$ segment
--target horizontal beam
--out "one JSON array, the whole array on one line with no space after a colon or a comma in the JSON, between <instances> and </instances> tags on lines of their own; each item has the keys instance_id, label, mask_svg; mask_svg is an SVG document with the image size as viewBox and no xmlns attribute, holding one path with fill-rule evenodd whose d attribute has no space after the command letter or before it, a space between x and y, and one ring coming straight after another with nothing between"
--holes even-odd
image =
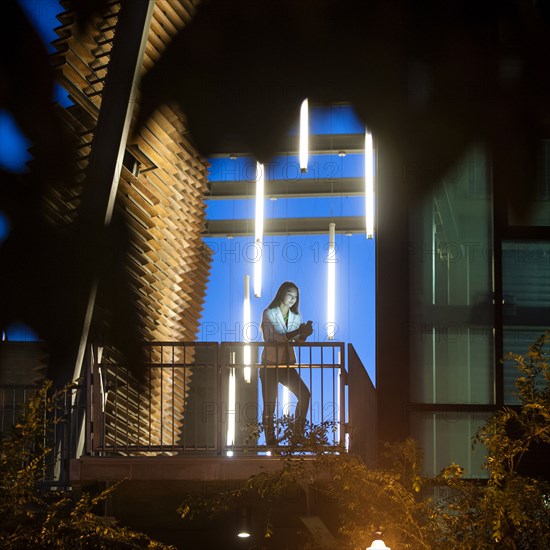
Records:
<instances>
[{"instance_id":1,"label":"horizontal beam","mask_svg":"<svg viewBox=\"0 0 550 550\"><path fill-rule=\"evenodd\" d=\"M309 154L337 154L341 152L346 154L359 153L364 153L365 139L365 134L310 134L309 139ZM250 148L235 136L224 140L217 149L215 153L207 155L210 157L245 156L250 156ZM288 137L289 150L280 152L277 155L292 154L297 154L298 149L298 135Z\"/></svg>"},{"instance_id":2,"label":"horizontal beam","mask_svg":"<svg viewBox=\"0 0 550 550\"><path fill-rule=\"evenodd\" d=\"M343 217L287 218L271 218L264 221L264 235L311 234L327 234L329 229L329 223L336 223L336 233L365 233L365 219L361 216ZM254 236L254 219L226 219L224 220L209 220L203 237Z\"/></svg>"},{"instance_id":3,"label":"horizontal beam","mask_svg":"<svg viewBox=\"0 0 550 550\"><path fill-rule=\"evenodd\" d=\"M330 196L334 194L344 196L359 196L364 194L365 185L364 178L328 178L308 179L304 178L299 180L265 180L265 196L270 197L282 198L289 197L313 197ZM209 182L210 193L205 195L205 199L220 199L255 198L255 180L243 180L239 181Z\"/></svg>"},{"instance_id":4,"label":"horizontal beam","mask_svg":"<svg viewBox=\"0 0 550 550\"><path fill-rule=\"evenodd\" d=\"M193 455L166 457L159 456L151 457L126 457L122 456L110 457L95 457L83 456L79 459L71 459L70 464L70 479L73 484L80 486L101 480L136 480L143 481L176 480L181 483L191 481L222 481L245 480L262 472L273 472L281 469L282 462L279 457L248 457L240 456L235 460L229 460L222 456L206 456L199 451Z\"/></svg>"}]
</instances>

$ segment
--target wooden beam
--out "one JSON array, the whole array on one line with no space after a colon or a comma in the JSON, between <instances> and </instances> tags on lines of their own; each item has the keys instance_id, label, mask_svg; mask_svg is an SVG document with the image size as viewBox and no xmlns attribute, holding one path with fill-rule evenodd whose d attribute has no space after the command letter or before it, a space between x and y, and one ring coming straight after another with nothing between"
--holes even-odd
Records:
<instances>
[{"instance_id":1,"label":"wooden beam","mask_svg":"<svg viewBox=\"0 0 550 550\"><path fill-rule=\"evenodd\" d=\"M364 195L365 184L363 178L353 178L337 178L333 180L311 179L302 178L298 181L278 180L266 180L265 185L265 196L278 198L293 197L326 197L333 194L339 196L359 196ZM209 182L210 192L204 197L208 199L230 199L255 198L255 180L242 180L238 181Z\"/></svg>"},{"instance_id":2,"label":"wooden beam","mask_svg":"<svg viewBox=\"0 0 550 550\"><path fill-rule=\"evenodd\" d=\"M362 132L361 134L311 134L309 141L309 151L310 155L319 154L336 154L340 153L351 154L364 154L365 136ZM236 137L229 137L218 148L215 152L209 153L208 157L226 157L230 155L245 156L249 156L249 148L241 141ZM298 150L298 135L289 137L289 143L292 143L293 137L295 141L294 151ZM288 151L279 153L282 154L288 153Z\"/></svg>"},{"instance_id":3,"label":"wooden beam","mask_svg":"<svg viewBox=\"0 0 550 550\"><path fill-rule=\"evenodd\" d=\"M365 233L365 221L363 216L350 216L333 218L326 217L310 218L288 218L266 219L264 223L264 235L311 234L323 234L328 233L329 223L336 222L336 233ZM247 219L227 220L211 220L207 222L206 231L202 237L254 236L254 220Z\"/></svg>"}]
</instances>

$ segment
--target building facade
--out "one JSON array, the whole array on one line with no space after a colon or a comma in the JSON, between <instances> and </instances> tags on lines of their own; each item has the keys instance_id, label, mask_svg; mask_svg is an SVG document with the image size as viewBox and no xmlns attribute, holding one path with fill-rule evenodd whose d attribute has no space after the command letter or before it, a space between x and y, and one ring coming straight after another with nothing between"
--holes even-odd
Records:
<instances>
[{"instance_id":1,"label":"building facade","mask_svg":"<svg viewBox=\"0 0 550 550\"><path fill-rule=\"evenodd\" d=\"M531 211L522 219L507 200L495 175L491 152L482 145L472 144L460 161L443 172L436 159L429 165L393 161L390 152L383 153L380 167L377 258L377 387L379 440L396 440L410 435L420 443L425 455L425 472L434 475L453 461L462 465L469 477L484 477L488 473L480 468L484 459L483 449L472 450L472 437L486 418L502 406L515 405L514 381L518 374L511 363L502 360L508 352L525 353L528 346L550 326L550 202L549 139L540 141L535 198ZM438 182L424 194L404 200L392 192L391 177L413 185L422 179Z\"/></svg>"}]
</instances>

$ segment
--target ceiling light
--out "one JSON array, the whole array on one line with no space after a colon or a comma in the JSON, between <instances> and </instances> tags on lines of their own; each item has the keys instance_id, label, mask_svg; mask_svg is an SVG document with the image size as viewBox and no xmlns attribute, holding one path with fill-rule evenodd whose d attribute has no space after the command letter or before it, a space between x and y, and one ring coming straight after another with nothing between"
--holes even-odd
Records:
<instances>
[{"instance_id":1,"label":"ceiling light","mask_svg":"<svg viewBox=\"0 0 550 550\"><path fill-rule=\"evenodd\" d=\"M255 216L255 247L254 270L254 295L261 298L262 278L262 250L264 223L264 197L265 189L264 166L262 163L256 162L256 193Z\"/></svg>"},{"instance_id":2,"label":"ceiling light","mask_svg":"<svg viewBox=\"0 0 550 550\"><path fill-rule=\"evenodd\" d=\"M374 202L375 198L374 193L374 152L372 135L366 130L365 137L365 199L366 233L367 238L372 239L374 236Z\"/></svg>"},{"instance_id":3,"label":"ceiling light","mask_svg":"<svg viewBox=\"0 0 550 550\"><path fill-rule=\"evenodd\" d=\"M300 169L301 173L307 172L308 166L309 140L309 118L308 99L306 98L302 103L300 111L300 124L299 147L299 155Z\"/></svg>"}]
</instances>

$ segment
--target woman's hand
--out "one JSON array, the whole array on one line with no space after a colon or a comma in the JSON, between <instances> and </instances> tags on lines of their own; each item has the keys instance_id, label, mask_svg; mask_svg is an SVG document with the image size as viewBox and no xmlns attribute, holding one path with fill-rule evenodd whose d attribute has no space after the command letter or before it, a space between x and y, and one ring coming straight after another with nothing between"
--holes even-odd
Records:
<instances>
[{"instance_id":1,"label":"woman's hand","mask_svg":"<svg viewBox=\"0 0 550 550\"><path fill-rule=\"evenodd\" d=\"M312 322L311 320L306 323L302 323L300 326L300 335L304 340L308 337L313 333Z\"/></svg>"},{"instance_id":2,"label":"woman's hand","mask_svg":"<svg viewBox=\"0 0 550 550\"><path fill-rule=\"evenodd\" d=\"M292 341L296 340L303 341L307 339L313 332L312 321L308 321L307 323L302 323L299 328L293 331L289 332L285 334L287 340Z\"/></svg>"}]
</instances>

